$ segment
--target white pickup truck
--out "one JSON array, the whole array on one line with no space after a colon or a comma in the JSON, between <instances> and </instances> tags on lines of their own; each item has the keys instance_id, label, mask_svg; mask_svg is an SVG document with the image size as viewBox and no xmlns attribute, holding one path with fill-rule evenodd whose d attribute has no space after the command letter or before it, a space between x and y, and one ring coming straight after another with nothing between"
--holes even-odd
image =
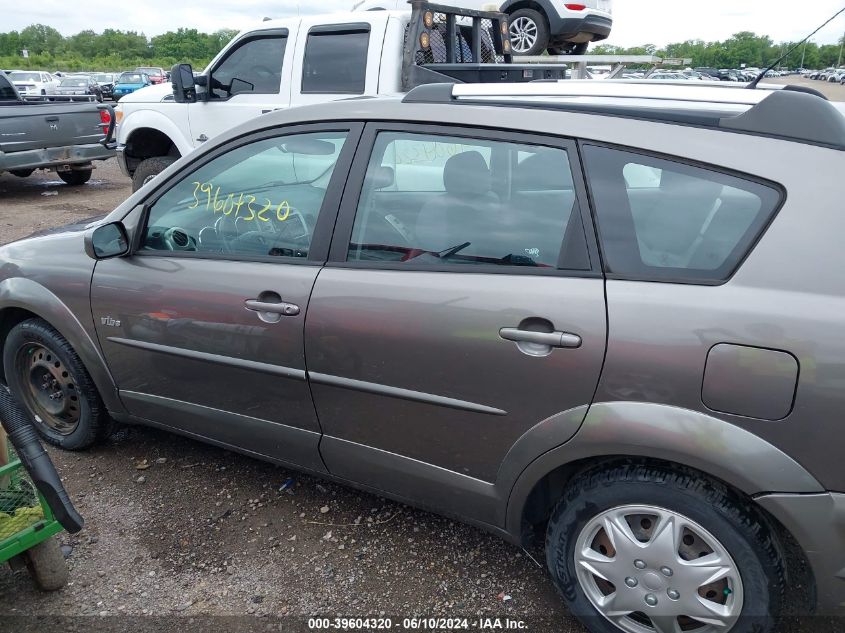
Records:
<instances>
[{"instance_id":1,"label":"white pickup truck","mask_svg":"<svg viewBox=\"0 0 845 633\"><path fill-rule=\"evenodd\" d=\"M512 65L507 18L504 14L454 8L413 0L412 10L354 12L265 21L238 34L214 59L203 73L195 76L187 64L174 66L172 83L148 87L123 98L116 107L118 156L122 171L133 180L134 191L177 159L228 128L272 110L353 97L404 92L419 84L442 81L463 82L523 81L566 78L563 65Z\"/></svg>"}]
</instances>

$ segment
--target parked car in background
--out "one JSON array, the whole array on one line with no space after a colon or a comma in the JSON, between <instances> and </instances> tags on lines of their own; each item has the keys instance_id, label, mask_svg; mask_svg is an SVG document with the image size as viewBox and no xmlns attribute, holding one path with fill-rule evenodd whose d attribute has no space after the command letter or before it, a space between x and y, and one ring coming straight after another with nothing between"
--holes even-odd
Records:
<instances>
[{"instance_id":1,"label":"parked car in background","mask_svg":"<svg viewBox=\"0 0 845 633\"><path fill-rule=\"evenodd\" d=\"M163 68L157 67L139 67L134 70L136 71L147 75L153 84L159 84L167 82L167 77L168 73Z\"/></svg>"},{"instance_id":2,"label":"parked car in background","mask_svg":"<svg viewBox=\"0 0 845 633\"><path fill-rule=\"evenodd\" d=\"M521 0L500 0L492 3L487 0L450 0L447 5L478 10L499 4L499 10L508 15L512 48L515 53L521 55L538 55L546 51L553 55L574 54L584 54L590 42L597 42L608 38L612 28L612 0L583 0L578 3L567 3L562 0L535 0L528 2ZM364 0L356 3L352 8L357 11L390 9L400 10L409 8L407 0Z\"/></svg>"},{"instance_id":3,"label":"parked car in background","mask_svg":"<svg viewBox=\"0 0 845 633\"><path fill-rule=\"evenodd\" d=\"M69 75L62 78L56 91L56 95L90 95L96 98L99 102L103 102L103 93L98 83L90 75Z\"/></svg>"},{"instance_id":4,"label":"parked car in background","mask_svg":"<svg viewBox=\"0 0 845 633\"><path fill-rule=\"evenodd\" d=\"M119 73L94 73L92 76L99 86L102 94L104 98L112 98L113 94L113 90L119 76Z\"/></svg>"},{"instance_id":5,"label":"parked car in background","mask_svg":"<svg viewBox=\"0 0 845 633\"><path fill-rule=\"evenodd\" d=\"M18 177L29 177L37 168L55 171L64 182L70 185L82 185L90 179L94 161L106 160L116 155L113 142L114 118L111 106L90 101L72 102L22 99L5 75L0 74L0 172L7 171Z\"/></svg>"},{"instance_id":6,"label":"parked car in background","mask_svg":"<svg viewBox=\"0 0 845 633\"><path fill-rule=\"evenodd\" d=\"M60 80L48 72L42 71L14 71L9 74L10 79L21 96L34 96L55 94Z\"/></svg>"},{"instance_id":7,"label":"parked car in background","mask_svg":"<svg viewBox=\"0 0 845 633\"><path fill-rule=\"evenodd\" d=\"M131 94L145 87L153 85L151 79L144 73L134 71L121 73L112 91L113 97L116 101L129 94Z\"/></svg>"}]
</instances>

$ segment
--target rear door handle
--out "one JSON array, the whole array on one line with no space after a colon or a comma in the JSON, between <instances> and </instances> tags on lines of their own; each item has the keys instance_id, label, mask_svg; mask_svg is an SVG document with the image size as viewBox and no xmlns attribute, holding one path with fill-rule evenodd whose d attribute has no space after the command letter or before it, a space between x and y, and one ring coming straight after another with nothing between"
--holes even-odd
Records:
<instances>
[{"instance_id":1,"label":"rear door handle","mask_svg":"<svg viewBox=\"0 0 845 633\"><path fill-rule=\"evenodd\" d=\"M557 331L551 332L542 332L505 327L500 329L499 334L501 338L519 343L520 342L533 343L546 346L560 348L577 348L581 346L582 342L581 337L575 334Z\"/></svg>"},{"instance_id":2,"label":"rear door handle","mask_svg":"<svg viewBox=\"0 0 845 633\"><path fill-rule=\"evenodd\" d=\"M262 313L272 313L287 316L297 316L300 312L300 307L294 304L285 302L265 302L253 299L245 301L245 307L249 310Z\"/></svg>"}]
</instances>

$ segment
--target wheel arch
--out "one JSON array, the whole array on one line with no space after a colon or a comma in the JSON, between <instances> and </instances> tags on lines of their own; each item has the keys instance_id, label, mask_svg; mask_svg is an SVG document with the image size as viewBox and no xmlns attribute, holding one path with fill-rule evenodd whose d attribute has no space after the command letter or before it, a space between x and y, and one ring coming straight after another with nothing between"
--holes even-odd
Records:
<instances>
[{"instance_id":1,"label":"wheel arch","mask_svg":"<svg viewBox=\"0 0 845 633\"><path fill-rule=\"evenodd\" d=\"M506 0L501 6L501 11L509 16L514 12L521 9L532 9L539 12L545 18L547 27L551 29L557 16L552 4L549 0Z\"/></svg>"},{"instance_id":2,"label":"wheel arch","mask_svg":"<svg viewBox=\"0 0 845 633\"><path fill-rule=\"evenodd\" d=\"M193 148L190 143L172 120L160 113L150 110L141 110L128 115L121 124L121 141L125 148L124 154L128 170L133 173L138 164L144 159L159 156L168 156L178 158L190 152Z\"/></svg>"},{"instance_id":3,"label":"wheel arch","mask_svg":"<svg viewBox=\"0 0 845 633\"><path fill-rule=\"evenodd\" d=\"M602 461L634 458L657 461L692 469L723 483L748 497L768 492L813 493L823 492L824 488L804 467L764 439L728 422L700 412L661 404L629 402L611 402L591 405L577 431L571 430L579 408L556 420L557 415L537 425L519 440L506 459L517 457L516 446L530 447L536 457L519 470L506 496L504 523L506 531L516 542L522 539L526 517L537 512L538 491L547 487L552 496L563 489L575 474ZM499 472L516 472L515 464L511 463ZM555 424L564 425L562 433L554 434ZM548 441L569 436L554 446ZM507 485L500 479L498 486Z\"/></svg>"},{"instance_id":4,"label":"wheel arch","mask_svg":"<svg viewBox=\"0 0 845 633\"><path fill-rule=\"evenodd\" d=\"M39 318L45 321L65 338L77 354L91 377L108 411L118 413L124 413L125 409L120 401L115 383L97 344L76 316L58 297L45 287L32 280L23 278L9 278L0 282L0 344L4 345L9 332L18 324L31 318ZM0 380L6 384L5 370L0 362Z\"/></svg>"}]
</instances>

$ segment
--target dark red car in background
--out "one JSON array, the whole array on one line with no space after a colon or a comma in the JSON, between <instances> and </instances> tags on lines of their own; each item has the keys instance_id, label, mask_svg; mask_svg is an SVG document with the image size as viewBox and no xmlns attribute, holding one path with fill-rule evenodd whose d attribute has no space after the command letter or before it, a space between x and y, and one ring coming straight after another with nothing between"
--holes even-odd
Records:
<instances>
[{"instance_id":1,"label":"dark red car in background","mask_svg":"<svg viewBox=\"0 0 845 633\"><path fill-rule=\"evenodd\" d=\"M134 72L144 73L148 75L153 84L159 84L167 81L167 74L164 69L157 67L137 67Z\"/></svg>"}]
</instances>

